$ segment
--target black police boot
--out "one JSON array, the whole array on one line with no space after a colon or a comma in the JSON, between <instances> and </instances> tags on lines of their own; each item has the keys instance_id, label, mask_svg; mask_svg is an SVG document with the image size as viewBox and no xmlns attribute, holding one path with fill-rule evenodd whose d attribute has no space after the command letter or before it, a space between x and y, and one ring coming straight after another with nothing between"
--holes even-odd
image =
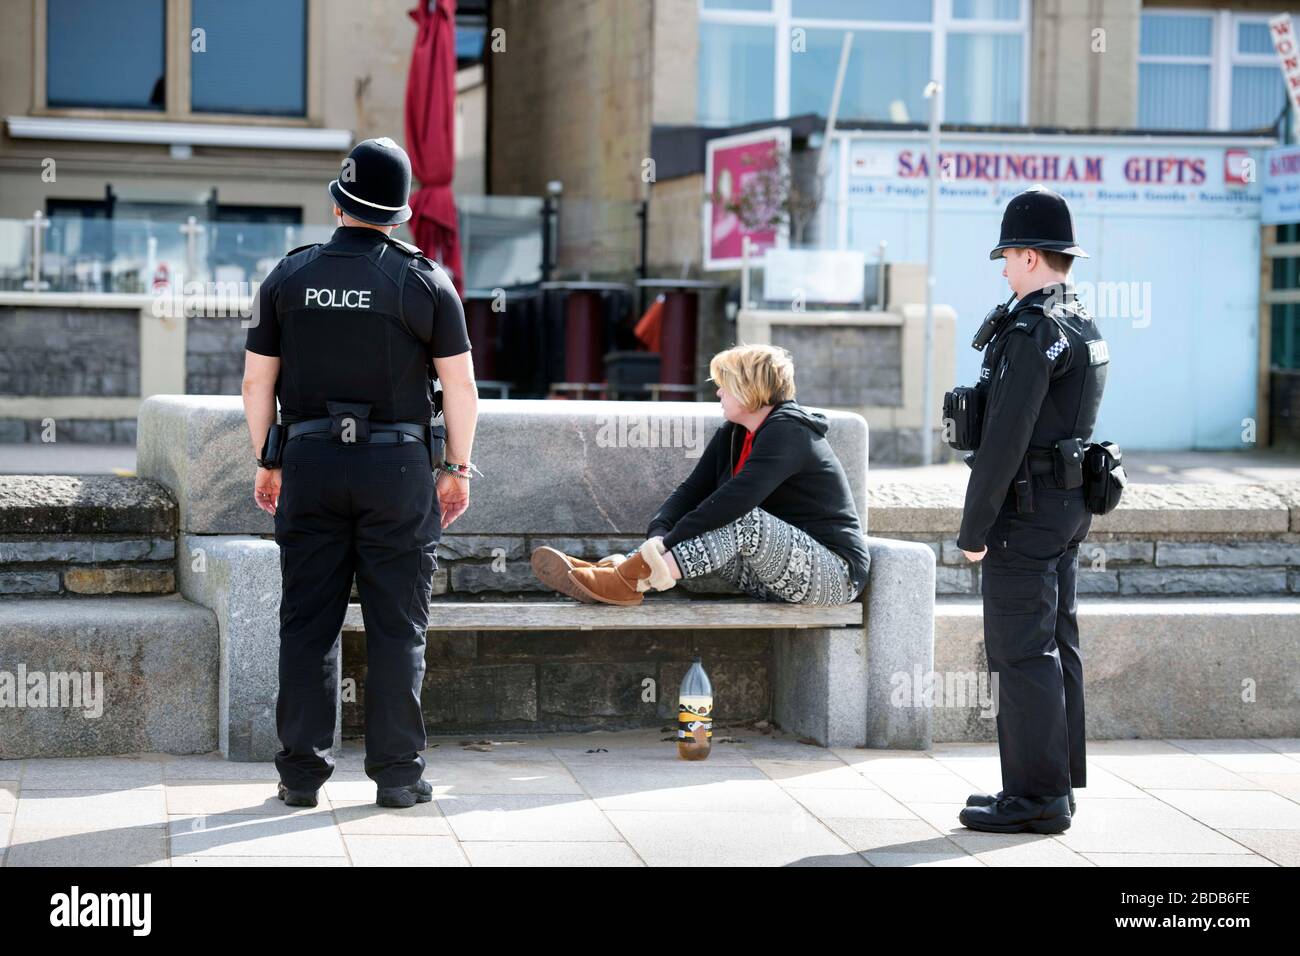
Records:
<instances>
[{"instance_id":1,"label":"black police boot","mask_svg":"<svg viewBox=\"0 0 1300 956\"><path fill-rule=\"evenodd\" d=\"M277 797L289 806L308 807L316 807L318 803L317 790L295 790L287 788L284 782L279 782L277 788Z\"/></svg>"},{"instance_id":2,"label":"black police boot","mask_svg":"<svg viewBox=\"0 0 1300 956\"><path fill-rule=\"evenodd\" d=\"M1004 795L988 806L968 806L959 813L959 820L968 828L983 831L1005 833L1028 832L1047 834L1061 833L1071 825L1068 795L1052 798L1038 798Z\"/></svg>"},{"instance_id":3,"label":"black police boot","mask_svg":"<svg viewBox=\"0 0 1300 956\"><path fill-rule=\"evenodd\" d=\"M972 807L977 806L991 806L1006 795L1004 791L999 791L996 795L981 793L972 794L967 798L966 806ZM1071 787L1068 797L1069 810L1072 818L1076 813L1076 803L1073 789Z\"/></svg>"},{"instance_id":4,"label":"black police boot","mask_svg":"<svg viewBox=\"0 0 1300 956\"><path fill-rule=\"evenodd\" d=\"M381 787L377 789L377 804L384 807L407 808L419 803L430 802L432 798L432 786L422 779L412 785L400 787Z\"/></svg>"}]
</instances>

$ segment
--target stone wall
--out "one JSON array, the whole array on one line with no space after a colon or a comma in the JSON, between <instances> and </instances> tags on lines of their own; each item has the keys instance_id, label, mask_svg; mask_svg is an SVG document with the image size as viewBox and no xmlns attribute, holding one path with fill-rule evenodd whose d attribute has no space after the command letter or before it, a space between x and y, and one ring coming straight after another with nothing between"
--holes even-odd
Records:
<instances>
[{"instance_id":1,"label":"stone wall","mask_svg":"<svg viewBox=\"0 0 1300 956\"><path fill-rule=\"evenodd\" d=\"M0 338L6 345L0 356L0 396L134 396L140 393L140 347L139 312L131 309L70 309L0 306Z\"/></svg>"},{"instance_id":2,"label":"stone wall","mask_svg":"<svg viewBox=\"0 0 1300 956\"><path fill-rule=\"evenodd\" d=\"M135 444L136 418L89 418L39 414L42 397L132 398L141 394L140 313L135 309L37 308L0 307L0 338L7 346L0 354L0 396L15 396L30 400L39 417L0 417L0 443L62 442L108 444ZM185 367L184 378L186 393L199 395L238 395L241 391L246 333L241 317L190 316L184 320Z\"/></svg>"},{"instance_id":3,"label":"stone wall","mask_svg":"<svg viewBox=\"0 0 1300 956\"><path fill-rule=\"evenodd\" d=\"M423 704L429 732L614 729L673 722L680 680L695 656L705 656L718 694L719 722L726 724L770 718L774 631L647 630L573 632L431 632L428 636ZM559 537L552 535L443 535L434 576L434 615L455 615L457 602L555 597L533 575L529 559L534 548L548 545L589 561L635 549L642 538L607 536ZM357 696L343 704L343 730L345 737L364 732L365 634L347 633L343 645L343 678L355 680ZM659 600L690 595L734 595L740 593L719 578L702 578L679 585L682 591ZM354 584L352 603L359 601Z\"/></svg>"},{"instance_id":4,"label":"stone wall","mask_svg":"<svg viewBox=\"0 0 1300 956\"><path fill-rule=\"evenodd\" d=\"M1300 594L1300 481L1261 485L1129 485L1120 508L1106 516L1095 516L1079 553L1078 592L1082 595L1126 597L1181 596L1279 596ZM927 543L936 553L938 596L979 596L980 564L968 562L957 546L963 490L945 487L892 484L871 488L872 534Z\"/></svg>"},{"instance_id":5,"label":"stone wall","mask_svg":"<svg viewBox=\"0 0 1300 956\"><path fill-rule=\"evenodd\" d=\"M229 317L191 317L187 319L186 350L186 394L213 394L236 395L241 394L247 329L243 327L241 316Z\"/></svg>"},{"instance_id":6,"label":"stone wall","mask_svg":"<svg viewBox=\"0 0 1300 956\"><path fill-rule=\"evenodd\" d=\"M817 407L898 406L903 405L902 384L902 329L898 327L861 325L832 327L787 325L772 325L771 343L785 348L791 353L798 375L798 397L802 403ZM855 361L845 362L846 356L852 356Z\"/></svg>"},{"instance_id":7,"label":"stone wall","mask_svg":"<svg viewBox=\"0 0 1300 956\"><path fill-rule=\"evenodd\" d=\"M0 418L0 444L13 443L35 443L52 440L60 442L106 444L134 444L136 437L136 420L132 418L100 419L51 417L39 419Z\"/></svg>"},{"instance_id":8,"label":"stone wall","mask_svg":"<svg viewBox=\"0 0 1300 956\"><path fill-rule=\"evenodd\" d=\"M140 394L140 323L138 310L0 306L0 341L6 343L0 353L0 395L34 399L39 411L41 398L87 397L92 398L132 397ZM110 419L69 418L39 414L30 418L0 417L0 443L56 441L106 443L133 443L136 435L134 418ZM53 435L47 423L53 419Z\"/></svg>"},{"instance_id":9,"label":"stone wall","mask_svg":"<svg viewBox=\"0 0 1300 956\"><path fill-rule=\"evenodd\" d=\"M50 476L0 476L0 596L71 596L127 594L167 594L175 592L175 556L176 508L162 486L144 479L103 476L88 477Z\"/></svg>"},{"instance_id":10,"label":"stone wall","mask_svg":"<svg viewBox=\"0 0 1300 956\"><path fill-rule=\"evenodd\" d=\"M771 718L773 631L594 630L582 632L435 632L428 635L422 700L426 727L430 733L514 731L574 731L662 725L674 732L679 685L695 656L703 656L715 689L715 705L719 726ZM364 693L365 635L346 634L343 647L343 679L356 681L356 702L344 698L343 736L360 736L364 731ZM433 613L449 613L447 606L436 606Z\"/></svg>"}]
</instances>

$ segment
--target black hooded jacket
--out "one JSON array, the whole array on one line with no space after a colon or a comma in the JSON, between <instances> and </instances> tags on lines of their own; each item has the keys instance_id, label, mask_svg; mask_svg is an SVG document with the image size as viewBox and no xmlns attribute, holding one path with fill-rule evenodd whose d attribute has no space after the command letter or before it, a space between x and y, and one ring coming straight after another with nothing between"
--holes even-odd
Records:
<instances>
[{"instance_id":1,"label":"black hooded jacket","mask_svg":"<svg viewBox=\"0 0 1300 956\"><path fill-rule=\"evenodd\" d=\"M777 403L755 432L748 457L738 475L732 473L747 431L743 426L728 421L714 434L690 476L669 497L650 521L647 537L662 535L666 547L724 526L757 507L798 528L847 561L856 592L860 592L867 579L870 559L847 477L825 437L828 420L791 400Z\"/></svg>"}]
</instances>

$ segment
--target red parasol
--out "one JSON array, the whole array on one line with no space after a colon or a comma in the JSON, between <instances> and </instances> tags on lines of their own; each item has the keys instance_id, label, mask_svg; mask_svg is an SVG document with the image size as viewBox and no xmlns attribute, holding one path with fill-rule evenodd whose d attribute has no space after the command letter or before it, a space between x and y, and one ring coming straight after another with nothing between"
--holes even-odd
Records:
<instances>
[{"instance_id":1,"label":"red parasol","mask_svg":"<svg viewBox=\"0 0 1300 956\"><path fill-rule=\"evenodd\" d=\"M430 257L437 259L451 275L459 294L464 295L462 265L456 210L451 185L455 170L454 129L456 52L455 47L455 0L431 0L419 0L419 5L408 12L417 25L417 34L412 54L405 101L405 137L415 179L421 184L409 201L413 212L409 226L416 244Z\"/></svg>"}]
</instances>

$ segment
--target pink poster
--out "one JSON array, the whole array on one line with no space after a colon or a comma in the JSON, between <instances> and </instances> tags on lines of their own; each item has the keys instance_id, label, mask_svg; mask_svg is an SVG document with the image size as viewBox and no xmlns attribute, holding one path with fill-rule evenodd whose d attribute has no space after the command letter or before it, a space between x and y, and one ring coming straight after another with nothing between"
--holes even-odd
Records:
<instances>
[{"instance_id":1,"label":"pink poster","mask_svg":"<svg viewBox=\"0 0 1300 956\"><path fill-rule=\"evenodd\" d=\"M785 226L747 230L738 214L725 208L726 202L738 200L760 174L777 166L779 153L790 148L789 128L779 127L709 140L706 149L706 192L713 193L714 201L705 203L704 228L705 269L735 269L741 265L743 236L750 236L750 257L760 258L768 248L785 246Z\"/></svg>"}]
</instances>

